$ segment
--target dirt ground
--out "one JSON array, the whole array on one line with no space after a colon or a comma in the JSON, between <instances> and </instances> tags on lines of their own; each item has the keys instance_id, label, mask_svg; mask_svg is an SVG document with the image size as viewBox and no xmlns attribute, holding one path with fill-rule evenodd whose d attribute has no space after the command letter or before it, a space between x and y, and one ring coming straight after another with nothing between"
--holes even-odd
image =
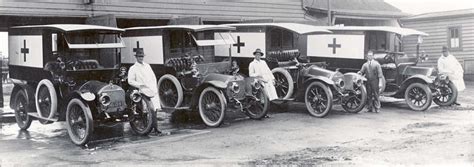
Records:
<instances>
[{"instance_id":1,"label":"dirt ground","mask_svg":"<svg viewBox=\"0 0 474 167\"><path fill-rule=\"evenodd\" d=\"M474 83L468 83L468 89L460 94L459 101L463 106L443 108L433 105L427 112L413 112L401 101L383 103L381 113L368 113L350 114L343 112L341 107L337 107L325 118L314 118L307 113L303 104L292 104L290 112L270 112L270 118L259 121L246 119L243 115L230 117L221 128L205 128L201 125L196 126L194 122L182 125L171 125L175 128L165 130L165 135L145 137L135 137L126 129L125 137L100 142L84 147L76 147L69 141L64 125L60 123L44 126L35 121L28 132L19 131L15 124L4 124L0 126L0 166L23 165L128 165L188 166L192 165L217 166L239 165L246 166L275 165L287 165L374 166L410 166L414 165L431 166L474 166L474 95Z\"/></svg>"}]
</instances>

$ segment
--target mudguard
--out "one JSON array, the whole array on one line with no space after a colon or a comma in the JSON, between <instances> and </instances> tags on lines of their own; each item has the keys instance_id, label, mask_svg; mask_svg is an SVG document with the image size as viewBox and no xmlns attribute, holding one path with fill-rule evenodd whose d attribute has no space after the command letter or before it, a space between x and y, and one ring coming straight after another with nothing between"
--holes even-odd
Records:
<instances>
[{"instance_id":1,"label":"mudguard","mask_svg":"<svg viewBox=\"0 0 474 167\"><path fill-rule=\"evenodd\" d=\"M419 74L411 76L406 79L405 80L401 85L400 90L404 90L401 92L405 92L404 91L408 86L409 85L414 82L419 81L424 82L429 85L433 83L433 80L431 79L427 76Z\"/></svg>"},{"instance_id":2,"label":"mudguard","mask_svg":"<svg viewBox=\"0 0 474 167\"><path fill-rule=\"evenodd\" d=\"M314 80L318 80L323 82L324 83L329 85L333 85L335 84L334 81L333 81L330 79L326 77L322 76L311 76L304 80L305 85Z\"/></svg>"},{"instance_id":3,"label":"mudguard","mask_svg":"<svg viewBox=\"0 0 474 167\"><path fill-rule=\"evenodd\" d=\"M75 97L81 97L81 99L86 101L89 102L94 101L96 97L95 94L94 94L90 92L82 92L78 90L74 91L73 94L78 95Z\"/></svg>"}]
</instances>

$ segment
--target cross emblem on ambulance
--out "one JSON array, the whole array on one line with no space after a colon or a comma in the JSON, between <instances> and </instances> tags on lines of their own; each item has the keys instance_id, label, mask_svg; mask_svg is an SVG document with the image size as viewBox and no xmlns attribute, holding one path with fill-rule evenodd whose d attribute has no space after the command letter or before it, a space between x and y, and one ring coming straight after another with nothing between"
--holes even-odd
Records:
<instances>
[{"instance_id":1,"label":"cross emblem on ambulance","mask_svg":"<svg viewBox=\"0 0 474 167\"><path fill-rule=\"evenodd\" d=\"M240 36L237 36L237 43L236 43L232 45L237 47L237 53L240 53L241 51L241 47L244 47L245 45L246 44L240 41Z\"/></svg>"},{"instance_id":2,"label":"cross emblem on ambulance","mask_svg":"<svg viewBox=\"0 0 474 167\"><path fill-rule=\"evenodd\" d=\"M341 48L341 44L337 44L336 42L336 38L333 38L333 42L329 44L328 45L329 48L332 48L333 52L333 54L336 54L336 48Z\"/></svg>"},{"instance_id":3,"label":"cross emblem on ambulance","mask_svg":"<svg viewBox=\"0 0 474 167\"><path fill-rule=\"evenodd\" d=\"M24 62L26 62L26 54L29 54L29 48L26 47L26 40L24 40L24 44L23 48L20 49L20 53L24 55Z\"/></svg>"}]
</instances>

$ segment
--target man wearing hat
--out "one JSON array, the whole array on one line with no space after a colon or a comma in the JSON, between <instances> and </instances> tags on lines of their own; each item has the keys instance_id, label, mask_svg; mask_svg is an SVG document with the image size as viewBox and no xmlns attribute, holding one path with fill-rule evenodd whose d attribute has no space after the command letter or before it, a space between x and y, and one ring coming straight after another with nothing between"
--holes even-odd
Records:
<instances>
[{"instance_id":1,"label":"man wearing hat","mask_svg":"<svg viewBox=\"0 0 474 167\"><path fill-rule=\"evenodd\" d=\"M261 60L261 57L265 54L263 53L262 53L260 49L256 49L256 51L252 53L255 57L255 58L249 65L249 76L252 77L256 77L262 79L264 83L265 93L266 91L267 96L270 101L274 100L278 98L275 87L274 86L274 79L275 79L271 71L265 61Z\"/></svg>"},{"instance_id":2,"label":"man wearing hat","mask_svg":"<svg viewBox=\"0 0 474 167\"><path fill-rule=\"evenodd\" d=\"M442 54L438 60L437 64L438 66L438 70L439 74L444 74L448 76L449 78L453 83L457 89L459 91L463 91L465 88L465 84L463 78L464 71L461 65L455 57L451 54L450 53L447 46L443 46L442 49ZM456 105L460 105L457 101L453 104Z\"/></svg>"},{"instance_id":3,"label":"man wearing hat","mask_svg":"<svg viewBox=\"0 0 474 167\"><path fill-rule=\"evenodd\" d=\"M156 77L149 64L145 63L144 60L144 56L145 56L143 48L137 48L135 56L137 61L130 68L128 74L128 84L132 86L141 90L147 89L155 93L155 96L151 98L151 101L154 107L155 111L161 110L161 106L159 96L158 97L157 81Z\"/></svg>"}]
</instances>

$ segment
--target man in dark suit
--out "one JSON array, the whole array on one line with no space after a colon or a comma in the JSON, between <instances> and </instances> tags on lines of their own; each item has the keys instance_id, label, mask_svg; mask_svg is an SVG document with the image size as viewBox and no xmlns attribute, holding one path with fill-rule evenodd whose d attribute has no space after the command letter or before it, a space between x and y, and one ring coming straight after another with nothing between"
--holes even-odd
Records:
<instances>
[{"instance_id":1,"label":"man in dark suit","mask_svg":"<svg viewBox=\"0 0 474 167\"><path fill-rule=\"evenodd\" d=\"M379 97L380 92L380 88L382 88L383 81L383 77L384 77L382 72L381 65L375 60L374 59L374 55L373 51L368 51L367 58L367 62L363 64L362 68L361 69L358 73L362 75L365 75L367 79L366 88L367 86L368 101L367 106L368 112L373 112L373 111L377 113L379 112L379 108L381 107Z\"/></svg>"}]
</instances>

